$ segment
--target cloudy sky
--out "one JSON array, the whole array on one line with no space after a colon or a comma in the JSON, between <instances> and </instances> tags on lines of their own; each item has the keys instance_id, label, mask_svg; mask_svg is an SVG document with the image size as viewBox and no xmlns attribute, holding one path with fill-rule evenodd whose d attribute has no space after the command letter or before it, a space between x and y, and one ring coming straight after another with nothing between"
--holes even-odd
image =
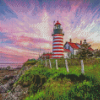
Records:
<instances>
[{"instance_id":1,"label":"cloudy sky","mask_svg":"<svg viewBox=\"0 0 100 100\"><path fill-rule=\"evenodd\" d=\"M62 26L64 34L64 43L70 39L71 38L72 38L72 42L76 42L79 43L81 39L82 40L86 39L88 43L90 43L91 44L93 49L100 49L100 0L0 0L0 63L3 62L24 62L28 59L34 58L38 58L40 51L40 47L41 49L41 53L44 52L51 52L52 50L52 41L53 23L54 19L56 22L58 19Z\"/></svg>"}]
</instances>

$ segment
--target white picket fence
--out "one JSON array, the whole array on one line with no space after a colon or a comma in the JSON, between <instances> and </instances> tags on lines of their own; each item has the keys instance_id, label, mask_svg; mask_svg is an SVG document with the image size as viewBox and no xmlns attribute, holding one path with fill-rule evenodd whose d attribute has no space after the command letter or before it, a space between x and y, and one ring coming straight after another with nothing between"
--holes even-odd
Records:
<instances>
[{"instance_id":1,"label":"white picket fence","mask_svg":"<svg viewBox=\"0 0 100 100\"><path fill-rule=\"evenodd\" d=\"M81 62L81 73L84 74L85 73L84 70L84 63L82 59ZM65 64L67 72L69 72L69 69L67 59L65 59ZM56 58L55 62L56 60L55 64L56 62L56 69L58 69L58 62ZM47 67L47 60L45 58L45 67ZM51 69L52 67L52 65L50 60L49 58L49 63Z\"/></svg>"}]
</instances>

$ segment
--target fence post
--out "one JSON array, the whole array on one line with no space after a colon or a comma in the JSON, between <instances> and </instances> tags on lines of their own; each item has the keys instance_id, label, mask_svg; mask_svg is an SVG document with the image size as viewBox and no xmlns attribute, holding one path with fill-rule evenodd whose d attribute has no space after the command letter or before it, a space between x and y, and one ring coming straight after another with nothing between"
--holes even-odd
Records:
<instances>
[{"instance_id":1,"label":"fence post","mask_svg":"<svg viewBox=\"0 0 100 100\"><path fill-rule=\"evenodd\" d=\"M58 65L57 60L56 58L56 69L58 69Z\"/></svg>"},{"instance_id":2,"label":"fence post","mask_svg":"<svg viewBox=\"0 0 100 100\"><path fill-rule=\"evenodd\" d=\"M49 58L50 68L52 68L50 59Z\"/></svg>"},{"instance_id":3,"label":"fence post","mask_svg":"<svg viewBox=\"0 0 100 100\"><path fill-rule=\"evenodd\" d=\"M47 68L47 61L45 57L45 65Z\"/></svg>"},{"instance_id":4,"label":"fence post","mask_svg":"<svg viewBox=\"0 0 100 100\"><path fill-rule=\"evenodd\" d=\"M41 60L41 65L42 63L42 58Z\"/></svg>"},{"instance_id":5,"label":"fence post","mask_svg":"<svg viewBox=\"0 0 100 100\"><path fill-rule=\"evenodd\" d=\"M84 74L84 64L82 59L81 62L81 73Z\"/></svg>"},{"instance_id":6,"label":"fence post","mask_svg":"<svg viewBox=\"0 0 100 100\"><path fill-rule=\"evenodd\" d=\"M67 72L69 72L68 63L66 59L65 58L65 63Z\"/></svg>"}]
</instances>

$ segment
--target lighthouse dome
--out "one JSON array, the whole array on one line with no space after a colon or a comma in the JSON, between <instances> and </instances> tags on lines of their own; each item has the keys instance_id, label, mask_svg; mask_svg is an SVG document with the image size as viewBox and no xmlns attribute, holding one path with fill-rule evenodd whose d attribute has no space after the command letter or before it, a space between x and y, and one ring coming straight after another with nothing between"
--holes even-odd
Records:
<instances>
[{"instance_id":1,"label":"lighthouse dome","mask_svg":"<svg viewBox=\"0 0 100 100\"><path fill-rule=\"evenodd\" d=\"M58 20L55 25L61 25Z\"/></svg>"}]
</instances>

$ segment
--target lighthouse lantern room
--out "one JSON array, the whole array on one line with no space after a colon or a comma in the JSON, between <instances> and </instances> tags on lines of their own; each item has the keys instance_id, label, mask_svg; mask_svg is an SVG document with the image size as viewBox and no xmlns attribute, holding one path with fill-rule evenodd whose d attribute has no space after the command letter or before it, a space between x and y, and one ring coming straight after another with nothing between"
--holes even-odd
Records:
<instances>
[{"instance_id":1,"label":"lighthouse lantern room","mask_svg":"<svg viewBox=\"0 0 100 100\"><path fill-rule=\"evenodd\" d=\"M63 51L64 50L63 47L63 39L64 33L62 32L63 28L62 30L61 25L59 22L60 21L57 21L54 26L53 32L52 37L53 35L53 43L52 54L52 58L55 58L53 59L58 58L59 58L64 56Z\"/></svg>"}]
</instances>

